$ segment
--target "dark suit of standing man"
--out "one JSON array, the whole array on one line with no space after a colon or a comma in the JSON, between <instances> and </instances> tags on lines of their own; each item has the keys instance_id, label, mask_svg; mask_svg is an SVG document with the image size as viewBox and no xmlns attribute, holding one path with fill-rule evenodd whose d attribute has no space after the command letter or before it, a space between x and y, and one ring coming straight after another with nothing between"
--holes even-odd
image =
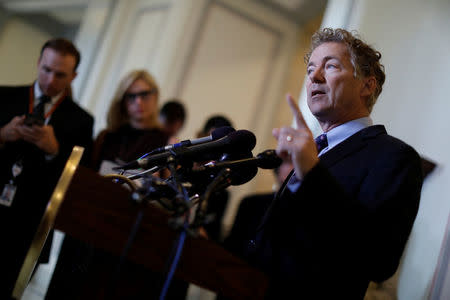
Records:
<instances>
[{"instance_id":1,"label":"dark suit of standing man","mask_svg":"<svg viewBox=\"0 0 450 300\"><path fill-rule=\"evenodd\" d=\"M72 100L70 84L75 77L80 58L79 52L70 41L63 39L51 39L43 45L38 62L38 78L31 86L11 87L0 87L0 162L0 192L12 186L16 193L9 202L4 200L0 206L0 233L2 241L0 256L2 267L0 273L0 299L6 299L10 295L22 263L49 199L66 161L75 145L85 147L88 153L92 143L93 118ZM50 243L47 243L43 254L40 261L44 262L48 261ZM46 99L41 116L37 115L37 108L42 98ZM37 123L28 123L30 114ZM51 243L51 235L47 241ZM88 158L85 152L84 158Z\"/></svg>"},{"instance_id":2,"label":"dark suit of standing man","mask_svg":"<svg viewBox=\"0 0 450 300\"><path fill-rule=\"evenodd\" d=\"M268 210L254 240L249 243L250 259L270 276L270 282L267 298L280 299L363 299L369 281L381 281L387 279L395 272L409 235L418 209L422 179L420 160L418 155L412 147L386 133L384 126L373 125L369 115L385 80L384 68L380 63L381 54L345 30L327 28L313 35L311 52L306 56L307 66L307 100L310 110L319 122L328 142L324 149L319 151L298 107L290 95L288 100L297 124L297 129L289 127L274 129L273 134L278 139L277 153L283 157L291 157L294 164L294 170L281 188Z\"/></svg>"}]
</instances>

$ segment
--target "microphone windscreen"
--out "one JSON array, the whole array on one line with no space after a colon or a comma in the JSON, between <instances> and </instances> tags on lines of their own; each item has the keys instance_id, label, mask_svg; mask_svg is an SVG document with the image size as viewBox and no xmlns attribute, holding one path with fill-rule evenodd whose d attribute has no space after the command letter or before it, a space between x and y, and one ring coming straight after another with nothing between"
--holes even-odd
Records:
<instances>
[{"instance_id":1,"label":"microphone windscreen","mask_svg":"<svg viewBox=\"0 0 450 300\"><path fill-rule=\"evenodd\" d=\"M255 146L256 144L256 139L255 135L251 132L247 130L238 130L227 135L228 142L227 144L229 145L228 152L234 152L238 151L244 153L251 152Z\"/></svg>"},{"instance_id":2,"label":"microphone windscreen","mask_svg":"<svg viewBox=\"0 0 450 300\"><path fill-rule=\"evenodd\" d=\"M238 130L234 131L219 139L211 142L198 145L194 148L188 148L199 155L193 159L201 158L200 162L201 161L205 161L216 160L220 158L224 153L242 153L246 154L252 150L256 144L256 139L255 135L251 132L246 130Z\"/></svg>"},{"instance_id":3,"label":"microphone windscreen","mask_svg":"<svg viewBox=\"0 0 450 300\"><path fill-rule=\"evenodd\" d=\"M231 185L240 185L245 183L249 181L256 176L258 170L256 161L252 162L254 163L249 163L241 166L237 165L231 168L230 181L231 179ZM243 152L225 153L218 162L223 162L232 161L249 158L252 158L253 156L252 152L248 151L249 152Z\"/></svg>"},{"instance_id":4,"label":"microphone windscreen","mask_svg":"<svg viewBox=\"0 0 450 300\"><path fill-rule=\"evenodd\" d=\"M235 130L233 127L229 126L222 126L224 127L219 127L213 130L211 133L212 140L216 140L221 138L227 135L232 132L235 132Z\"/></svg>"},{"instance_id":5,"label":"microphone windscreen","mask_svg":"<svg viewBox=\"0 0 450 300\"><path fill-rule=\"evenodd\" d=\"M249 181L255 177L257 173L258 169L256 165L250 165L245 167L239 168L232 170L231 176L231 185L240 185L245 183Z\"/></svg>"},{"instance_id":6,"label":"microphone windscreen","mask_svg":"<svg viewBox=\"0 0 450 300\"><path fill-rule=\"evenodd\" d=\"M275 150L267 150L257 155L258 163L258 167L265 169L274 169L280 166L282 162L282 159L277 155Z\"/></svg>"}]
</instances>

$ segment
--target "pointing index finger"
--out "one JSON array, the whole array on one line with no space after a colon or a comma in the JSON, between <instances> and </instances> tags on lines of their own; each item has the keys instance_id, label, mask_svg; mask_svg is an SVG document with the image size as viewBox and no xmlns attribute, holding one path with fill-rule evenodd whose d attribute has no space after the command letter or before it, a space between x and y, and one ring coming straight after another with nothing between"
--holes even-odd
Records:
<instances>
[{"instance_id":1,"label":"pointing index finger","mask_svg":"<svg viewBox=\"0 0 450 300\"><path fill-rule=\"evenodd\" d=\"M289 105L294 116L297 126L298 129L303 129L308 128L308 127L299 108L291 94L287 94L286 98Z\"/></svg>"}]
</instances>

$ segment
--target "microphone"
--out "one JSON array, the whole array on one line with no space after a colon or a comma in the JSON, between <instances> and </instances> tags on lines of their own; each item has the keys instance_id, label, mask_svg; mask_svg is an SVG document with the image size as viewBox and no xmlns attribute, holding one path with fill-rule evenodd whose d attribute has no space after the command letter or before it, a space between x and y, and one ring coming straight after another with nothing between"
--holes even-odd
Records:
<instances>
[{"instance_id":1,"label":"microphone","mask_svg":"<svg viewBox=\"0 0 450 300\"><path fill-rule=\"evenodd\" d=\"M225 168L234 168L238 167L241 168L255 166L264 169L273 169L278 167L282 164L282 159L276 154L275 150L271 149L272 150L266 150L260 153L255 157L246 157L241 159L229 161L211 162L206 164L202 167L196 169L194 172L199 172L203 171L220 169Z\"/></svg>"},{"instance_id":2,"label":"microphone","mask_svg":"<svg viewBox=\"0 0 450 300\"><path fill-rule=\"evenodd\" d=\"M166 146L157 148L146 154L145 154L139 158L142 159L150 155L155 154L161 153L180 147L186 147L203 143L212 141L217 140L229 134L230 133L235 131L234 127L228 126L222 126L224 127L219 127L213 130L210 135L205 137L189 140L185 140L175 144L167 145Z\"/></svg>"},{"instance_id":3,"label":"microphone","mask_svg":"<svg viewBox=\"0 0 450 300\"><path fill-rule=\"evenodd\" d=\"M258 167L264 169L274 169L279 167L283 162L283 160L277 155L275 150L271 149L270 150L266 150L258 154L256 158Z\"/></svg>"},{"instance_id":4,"label":"microphone","mask_svg":"<svg viewBox=\"0 0 450 300\"><path fill-rule=\"evenodd\" d=\"M191 169L180 169L179 175L182 182L188 182L192 184L192 189L199 193L205 190L213 180L217 177L219 173L225 169L229 169L225 173L221 183L218 186L219 189L223 189L231 185L240 185L249 181L256 176L258 169L256 165L233 166L232 168L222 167L214 167L213 163L209 163L204 166ZM241 158L246 159L253 156L251 152L244 152L244 154L240 153L235 155L225 154L223 157Z\"/></svg>"},{"instance_id":5,"label":"microphone","mask_svg":"<svg viewBox=\"0 0 450 300\"><path fill-rule=\"evenodd\" d=\"M245 183L249 181L256 176L258 170L255 165L251 166L238 166L230 168L230 172L227 179L229 185L240 185ZM233 160L246 159L253 157L253 155L250 151L243 154L241 153L227 153L222 156L218 163L224 163L229 162ZM210 165L216 162L211 162L205 165ZM216 171L224 168L215 168ZM210 171L206 173L211 173ZM217 171L213 173L218 173ZM216 174L212 175L215 176Z\"/></svg>"},{"instance_id":6,"label":"microphone","mask_svg":"<svg viewBox=\"0 0 450 300\"><path fill-rule=\"evenodd\" d=\"M241 154L224 154L220 162L210 162L201 167L183 173L183 178L188 181L190 181L195 185L201 189L206 184L217 175L219 171L225 168L230 168L230 173L228 177L228 185L241 185L251 180L257 173L258 167L264 169L273 169L279 167L283 160L276 154L275 150L266 150L253 157L252 152L248 152L243 155Z\"/></svg>"},{"instance_id":7,"label":"microphone","mask_svg":"<svg viewBox=\"0 0 450 300\"><path fill-rule=\"evenodd\" d=\"M171 149L166 152L148 156L131 162L119 167L114 168L123 170L141 168L150 168L156 165L166 164L169 157L173 156L178 159L180 163L187 161L210 160L209 157L219 157L224 153L231 152L235 153L250 152L256 144L256 138L252 132L245 130L239 130L230 133L224 137L211 141L188 147L180 147Z\"/></svg>"}]
</instances>

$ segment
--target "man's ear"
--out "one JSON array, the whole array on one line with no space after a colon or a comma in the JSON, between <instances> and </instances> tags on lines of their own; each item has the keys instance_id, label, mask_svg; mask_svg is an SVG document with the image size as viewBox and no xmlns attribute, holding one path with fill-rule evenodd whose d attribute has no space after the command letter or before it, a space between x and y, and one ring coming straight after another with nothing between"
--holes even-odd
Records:
<instances>
[{"instance_id":1,"label":"man's ear","mask_svg":"<svg viewBox=\"0 0 450 300\"><path fill-rule=\"evenodd\" d=\"M71 76L73 76L71 80L72 81L75 79L78 74L77 72L73 72L73 75Z\"/></svg>"},{"instance_id":2,"label":"man's ear","mask_svg":"<svg viewBox=\"0 0 450 300\"><path fill-rule=\"evenodd\" d=\"M372 95L375 91L376 87L376 80L374 76L370 76L363 79L362 80L362 84L363 84L361 92L361 96L364 97L368 97Z\"/></svg>"}]
</instances>

